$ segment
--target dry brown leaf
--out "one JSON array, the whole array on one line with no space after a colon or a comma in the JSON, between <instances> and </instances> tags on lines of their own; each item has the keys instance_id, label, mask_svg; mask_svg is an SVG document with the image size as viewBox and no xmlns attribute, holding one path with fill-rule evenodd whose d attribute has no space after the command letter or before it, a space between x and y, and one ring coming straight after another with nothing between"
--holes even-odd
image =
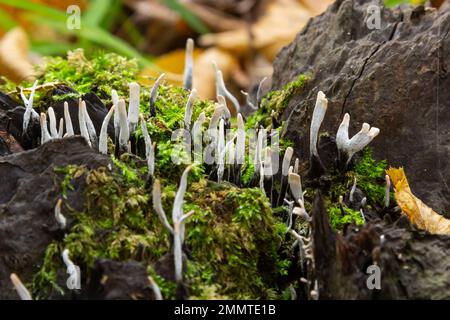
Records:
<instances>
[{"instance_id":1,"label":"dry brown leaf","mask_svg":"<svg viewBox=\"0 0 450 320\"><path fill-rule=\"evenodd\" d=\"M193 86L197 89L199 97L203 99L215 99L216 94L215 89L215 70L212 63L214 60L223 74L224 81L227 82L235 71L239 69L239 64L236 58L227 52L216 48L212 48L206 50L198 56L194 63L193 82Z\"/></svg>"},{"instance_id":2,"label":"dry brown leaf","mask_svg":"<svg viewBox=\"0 0 450 320\"><path fill-rule=\"evenodd\" d=\"M242 54L249 51L251 47L256 49L263 53L269 60L273 60L275 52L294 39L295 35L301 30L311 16L311 13L307 10L295 0L280 0L271 2L268 6L266 10L259 20L250 27L253 39L250 39L249 29L246 27L232 31L213 34L206 34L200 38L200 44L207 46L216 46L236 54Z\"/></svg>"},{"instance_id":3,"label":"dry brown leaf","mask_svg":"<svg viewBox=\"0 0 450 320\"><path fill-rule=\"evenodd\" d=\"M4 36L0 41L0 74L17 83L18 83L26 79L29 80L34 77L34 68L28 56L29 50L29 43L28 38L24 30L18 27L13 29L4 35Z\"/></svg>"},{"instance_id":4,"label":"dry brown leaf","mask_svg":"<svg viewBox=\"0 0 450 320\"><path fill-rule=\"evenodd\" d=\"M405 174L403 168L395 169L397 168L390 168L387 172L395 188L395 197L402 210L416 226L431 233L438 234L450 234L450 221L434 211L419 199L413 195L410 188Z\"/></svg>"}]
</instances>

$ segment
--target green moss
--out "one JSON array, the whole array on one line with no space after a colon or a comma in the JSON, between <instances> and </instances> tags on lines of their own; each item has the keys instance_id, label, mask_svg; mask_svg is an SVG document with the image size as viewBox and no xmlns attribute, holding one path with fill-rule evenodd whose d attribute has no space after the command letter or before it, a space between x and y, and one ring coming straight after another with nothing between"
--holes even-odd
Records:
<instances>
[{"instance_id":1,"label":"green moss","mask_svg":"<svg viewBox=\"0 0 450 320\"><path fill-rule=\"evenodd\" d=\"M269 297L269 292L277 291L276 282L276 275L285 273L287 263L278 256L277 249L281 241L282 232L276 228L278 221L273 215L267 197L258 189L239 189L230 185L221 185L203 180L193 185L186 197L185 211L194 209L195 213L188 224L186 242L192 253L193 259L187 276L192 284L194 296L201 295L200 288L214 285L218 294L240 299Z\"/></svg>"},{"instance_id":2,"label":"green moss","mask_svg":"<svg viewBox=\"0 0 450 320\"><path fill-rule=\"evenodd\" d=\"M378 205L382 204L385 194L384 177L387 166L387 162L384 160L377 162L373 157L372 150L369 148L364 149L362 158L358 162L355 167L354 171L356 175L357 179L357 185L365 194L369 203Z\"/></svg>"},{"instance_id":3,"label":"green moss","mask_svg":"<svg viewBox=\"0 0 450 320\"><path fill-rule=\"evenodd\" d=\"M340 207L328 206L327 210L330 219L330 223L334 230L340 230L347 224L355 223L357 225L363 225L364 221L361 215L361 213L345 206L343 208L343 213Z\"/></svg>"},{"instance_id":4,"label":"green moss","mask_svg":"<svg viewBox=\"0 0 450 320\"><path fill-rule=\"evenodd\" d=\"M261 101L261 107L252 115L247 119L246 126L248 128L254 128L257 123L258 123L266 127L270 125L271 118L270 117L272 111L275 111L275 116L277 120L287 107L293 95L303 88L306 82L309 78L308 76L303 74L298 76L295 80L285 85L282 89L269 92Z\"/></svg>"},{"instance_id":5,"label":"green moss","mask_svg":"<svg viewBox=\"0 0 450 320\"><path fill-rule=\"evenodd\" d=\"M46 58L45 64L38 70L38 78L40 83L63 83L71 87L81 94L85 94L89 92L93 92L100 96L111 96L111 89L117 90L119 96L128 96L128 83L135 80L139 70L137 61L128 59L113 53L104 53L100 52L87 59L82 49L76 49L68 52L67 59L60 57L56 57Z\"/></svg>"}]
</instances>

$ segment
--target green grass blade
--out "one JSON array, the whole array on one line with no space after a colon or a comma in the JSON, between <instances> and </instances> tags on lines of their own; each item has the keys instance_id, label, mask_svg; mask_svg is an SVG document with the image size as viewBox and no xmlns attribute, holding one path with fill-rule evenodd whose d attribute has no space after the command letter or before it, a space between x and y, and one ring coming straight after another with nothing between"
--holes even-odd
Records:
<instances>
[{"instance_id":1,"label":"green grass blade","mask_svg":"<svg viewBox=\"0 0 450 320\"><path fill-rule=\"evenodd\" d=\"M112 0L91 0L88 7L83 13L83 22L91 26L99 26L105 18L109 13L109 11L112 6Z\"/></svg>"},{"instance_id":2,"label":"green grass blade","mask_svg":"<svg viewBox=\"0 0 450 320\"><path fill-rule=\"evenodd\" d=\"M19 0L21 1L13 0L0 0L0 3L16 8L28 11L33 13L60 21L66 21L67 17L66 13L62 11L46 5L40 3L36 3L29 0Z\"/></svg>"},{"instance_id":3,"label":"green grass blade","mask_svg":"<svg viewBox=\"0 0 450 320\"><path fill-rule=\"evenodd\" d=\"M209 30L207 26L196 16L177 0L164 0L165 4L170 8L175 11L179 13L183 20L193 29L197 32L201 34L209 33Z\"/></svg>"},{"instance_id":4,"label":"green grass blade","mask_svg":"<svg viewBox=\"0 0 450 320\"><path fill-rule=\"evenodd\" d=\"M10 14L2 9L0 9L0 27L5 31L7 31L17 26L17 24L15 20L10 16Z\"/></svg>"}]
</instances>

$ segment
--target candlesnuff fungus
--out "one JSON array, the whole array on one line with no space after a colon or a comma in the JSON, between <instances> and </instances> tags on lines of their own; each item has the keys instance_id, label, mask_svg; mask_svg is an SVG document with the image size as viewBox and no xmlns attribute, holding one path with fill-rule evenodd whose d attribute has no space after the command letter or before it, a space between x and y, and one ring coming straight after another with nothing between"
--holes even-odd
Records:
<instances>
[{"instance_id":1,"label":"candlesnuff fungus","mask_svg":"<svg viewBox=\"0 0 450 320\"><path fill-rule=\"evenodd\" d=\"M285 152L284 155L282 165L282 176L287 176L289 172L289 169L293 154L293 149L292 147L288 147Z\"/></svg>"},{"instance_id":2,"label":"candlesnuff fungus","mask_svg":"<svg viewBox=\"0 0 450 320\"><path fill-rule=\"evenodd\" d=\"M190 130L190 127L193 110L193 105L197 95L197 90L193 88L188 98L185 109L184 123L184 127L186 130Z\"/></svg>"},{"instance_id":3,"label":"candlesnuff fungus","mask_svg":"<svg viewBox=\"0 0 450 320\"><path fill-rule=\"evenodd\" d=\"M256 98L256 106L258 109L261 102L262 94L262 89L263 85L267 79L267 77L264 77L260 82L258 86Z\"/></svg>"},{"instance_id":4,"label":"candlesnuff fungus","mask_svg":"<svg viewBox=\"0 0 450 320\"><path fill-rule=\"evenodd\" d=\"M48 130L47 123L47 118L45 113L41 113L40 116L41 137L41 145L51 140L51 138L50 134Z\"/></svg>"},{"instance_id":5,"label":"candlesnuff fungus","mask_svg":"<svg viewBox=\"0 0 450 320\"><path fill-rule=\"evenodd\" d=\"M194 147L194 152L199 151L200 151L200 154L194 153L195 158L196 163L197 162L201 162L201 155L202 135L202 126L206 119L206 116L204 112L202 112L194 123L192 129L192 136ZM200 160L197 158L200 157Z\"/></svg>"},{"instance_id":6,"label":"candlesnuff fungus","mask_svg":"<svg viewBox=\"0 0 450 320\"><path fill-rule=\"evenodd\" d=\"M84 106L82 110L83 110L86 124L89 136L90 141L92 145L96 147L98 142L97 139L97 135L94 124L93 123L91 119L87 110L86 102L84 100L80 100L80 104Z\"/></svg>"},{"instance_id":7,"label":"candlesnuff fungus","mask_svg":"<svg viewBox=\"0 0 450 320\"><path fill-rule=\"evenodd\" d=\"M336 143L340 158L344 153L347 157L346 164L347 166L354 154L360 151L365 147L379 134L380 130L375 127L370 127L370 125L366 123L363 123L362 128L359 132L350 139L349 138L349 132L348 132L350 120L350 115L346 113L340 126L336 135Z\"/></svg>"},{"instance_id":8,"label":"candlesnuff fungus","mask_svg":"<svg viewBox=\"0 0 450 320\"><path fill-rule=\"evenodd\" d=\"M61 211L62 200L60 199L58 199L54 211L55 218L58 224L62 230L66 229L67 224L66 219L62 214Z\"/></svg>"},{"instance_id":9,"label":"candlesnuff fungus","mask_svg":"<svg viewBox=\"0 0 450 320\"><path fill-rule=\"evenodd\" d=\"M353 203L354 198L354 194L356 190L357 180L356 176L355 175L354 180L349 196L349 202L352 203Z\"/></svg>"},{"instance_id":10,"label":"candlesnuff fungus","mask_svg":"<svg viewBox=\"0 0 450 320\"><path fill-rule=\"evenodd\" d=\"M66 130L67 136L73 136L74 134L73 126L69 110L69 106L67 102L64 102L64 117L66 126Z\"/></svg>"},{"instance_id":11,"label":"candlesnuff fungus","mask_svg":"<svg viewBox=\"0 0 450 320\"><path fill-rule=\"evenodd\" d=\"M245 159L245 148L246 140L245 123L241 114L242 113L238 113L237 118L237 132L236 147L236 151L235 160L238 165L242 165L244 163Z\"/></svg>"},{"instance_id":12,"label":"candlesnuff fungus","mask_svg":"<svg viewBox=\"0 0 450 320\"><path fill-rule=\"evenodd\" d=\"M219 103L223 108L223 113L225 120L227 120L231 119L231 114L229 108L228 108L226 100L224 96L218 94L217 99Z\"/></svg>"},{"instance_id":13,"label":"candlesnuff fungus","mask_svg":"<svg viewBox=\"0 0 450 320\"><path fill-rule=\"evenodd\" d=\"M282 166L282 172L281 181L280 194L279 192L277 203L279 206L282 205L283 200L285 196L286 190L287 189L286 176L288 176L291 165L290 164L292 159L293 153L293 149L292 147L288 147L285 152L283 157Z\"/></svg>"},{"instance_id":14,"label":"candlesnuff fungus","mask_svg":"<svg viewBox=\"0 0 450 320\"><path fill-rule=\"evenodd\" d=\"M219 126L216 145L216 163L219 163L220 159L220 155L222 151L225 147L225 129L224 120L222 117L219 122Z\"/></svg>"},{"instance_id":15,"label":"candlesnuff fungus","mask_svg":"<svg viewBox=\"0 0 450 320\"><path fill-rule=\"evenodd\" d=\"M86 104L80 101L79 106L78 114L80 131L80 135L85 138L89 146L93 147L92 146L89 135L85 116L87 112L85 111L86 107Z\"/></svg>"},{"instance_id":16,"label":"candlesnuff fungus","mask_svg":"<svg viewBox=\"0 0 450 320\"><path fill-rule=\"evenodd\" d=\"M366 219L364 213L363 208L360 208L360 213L362 218L364 222L364 225L366 223Z\"/></svg>"},{"instance_id":17,"label":"candlesnuff fungus","mask_svg":"<svg viewBox=\"0 0 450 320\"><path fill-rule=\"evenodd\" d=\"M128 118L129 134L132 135L135 131L139 118L140 93L140 87L138 83L134 82L133 82L129 84L129 99Z\"/></svg>"},{"instance_id":18,"label":"candlesnuff fungus","mask_svg":"<svg viewBox=\"0 0 450 320\"><path fill-rule=\"evenodd\" d=\"M62 258L67 268L66 274L67 272L70 276L68 280L67 280L71 285L71 289L79 289L79 285L81 282L80 275L78 271L78 267L72 262L69 256L70 253L68 249L64 249L62 253Z\"/></svg>"},{"instance_id":19,"label":"candlesnuff fungus","mask_svg":"<svg viewBox=\"0 0 450 320\"><path fill-rule=\"evenodd\" d=\"M304 243L310 239L303 237L296 232L295 230L291 229L289 232L294 236L298 243L299 249L299 253L300 267L303 272L303 270L304 266L303 266L307 258L312 259L311 244L311 242L307 244Z\"/></svg>"},{"instance_id":20,"label":"candlesnuff fungus","mask_svg":"<svg viewBox=\"0 0 450 320\"><path fill-rule=\"evenodd\" d=\"M288 206L288 210L287 208L288 214L287 231L288 232L291 230L293 222L293 216L292 218L294 206L295 201L289 201L286 199L284 199L284 204L285 202Z\"/></svg>"},{"instance_id":21,"label":"candlesnuff fungus","mask_svg":"<svg viewBox=\"0 0 450 320\"><path fill-rule=\"evenodd\" d=\"M118 103L118 109L120 124L119 143L120 153L124 152L128 152L128 143L130 135L129 132L126 109L125 100L121 99L120 99Z\"/></svg>"},{"instance_id":22,"label":"candlesnuff fungus","mask_svg":"<svg viewBox=\"0 0 450 320\"><path fill-rule=\"evenodd\" d=\"M300 199L303 203L304 201L302 187L301 182L301 178L299 174L291 173L289 173L288 177L288 181L290 188L292 194L294 198L294 200L298 202Z\"/></svg>"},{"instance_id":23,"label":"candlesnuff fungus","mask_svg":"<svg viewBox=\"0 0 450 320\"><path fill-rule=\"evenodd\" d=\"M317 161L322 168L323 168L317 149L318 138L320 127L323 121L328 105L328 101L325 95L321 90L318 93L316 102L312 117L310 129L310 154L312 161Z\"/></svg>"},{"instance_id":24,"label":"candlesnuff fungus","mask_svg":"<svg viewBox=\"0 0 450 320\"><path fill-rule=\"evenodd\" d=\"M163 209L161 199L161 189L160 182L158 179L154 182L152 191L153 207L156 212L157 213L160 220L164 227L173 235L174 231L172 227L169 223L167 219L167 217Z\"/></svg>"},{"instance_id":25,"label":"candlesnuff fungus","mask_svg":"<svg viewBox=\"0 0 450 320\"><path fill-rule=\"evenodd\" d=\"M299 207L295 207L293 210L293 212L294 214L299 216L305 219L306 221L311 222L312 220L308 213L307 212L305 208L304 203L302 200L298 200Z\"/></svg>"},{"instance_id":26,"label":"candlesnuff fungus","mask_svg":"<svg viewBox=\"0 0 450 320\"><path fill-rule=\"evenodd\" d=\"M218 67L216 62L212 62L216 72L216 96L220 95L230 100L234 107L236 113L240 113L240 105L238 101L228 90L225 85L222 72Z\"/></svg>"},{"instance_id":27,"label":"candlesnuff fungus","mask_svg":"<svg viewBox=\"0 0 450 320\"><path fill-rule=\"evenodd\" d=\"M232 150L232 148L234 144L234 140L236 139L236 134L231 140L227 142L225 146L221 149L218 149L219 155L218 163L217 176L218 184L222 181L223 176L225 167L225 157L228 152L234 152L234 150Z\"/></svg>"},{"instance_id":28,"label":"candlesnuff fungus","mask_svg":"<svg viewBox=\"0 0 450 320\"><path fill-rule=\"evenodd\" d=\"M60 118L59 127L57 135L58 138L63 138L64 132L64 119L62 118Z\"/></svg>"},{"instance_id":29,"label":"candlesnuff fungus","mask_svg":"<svg viewBox=\"0 0 450 320\"><path fill-rule=\"evenodd\" d=\"M299 174L299 160L300 159L296 158L293 169L293 172Z\"/></svg>"},{"instance_id":30,"label":"candlesnuff fungus","mask_svg":"<svg viewBox=\"0 0 450 320\"><path fill-rule=\"evenodd\" d=\"M251 109L256 110L258 109L261 101L261 97L262 87L264 83L267 79L267 77L264 77L260 82L257 89L256 100L257 101L253 102L251 101L249 93L242 91L241 92L246 98L246 105L250 107Z\"/></svg>"},{"instance_id":31,"label":"candlesnuff fungus","mask_svg":"<svg viewBox=\"0 0 450 320\"><path fill-rule=\"evenodd\" d=\"M105 117L103 121L102 126L100 131L99 144L99 152L103 154L107 154L108 149L107 140L108 136L108 132L107 131L110 120L115 109L115 106L112 106Z\"/></svg>"},{"instance_id":32,"label":"candlesnuff fungus","mask_svg":"<svg viewBox=\"0 0 450 320\"><path fill-rule=\"evenodd\" d=\"M141 126L141 130L143 134L145 146L146 153L146 157L148 169L148 173L150 177L153 177L154 173L155 163L155 154L154 150L155 148L155 144L152 144L151 138L148 132L147 125L142 115L140 115Z\"/></svg>"},{"instance_id":33,"label":"candlesnuff fungus","mask_svg":"<svg viewBox=\"0 0 450 320\"><path fill-rule=\"evenodd\" d=\"M390 193L391 183L389 175L385 175L386 186L385 189L385 195L384 204L385 208L388 208L390 204Z\"/></svg>"},{"instance_id":34,"label":"candlesnuff fungus","mask_svg":"<svg viewBox=\"0 0 450 320\"><path fill-rule=\"evenodd\" d=\"M174 200L174 203L172 213L172 220L175 224L175 222L180 220L183 214L183 210L184 196L185 193L187 188L187 179L189 171L192 169L192 166L188 166L184 171L180 180L180 184ZM181 225L181 235L182 243L184 240L184 227L185 226Z\"/></svg>"},{"instance_id":35,"label":"candlesnuff fungus","mask_svg":"<svg viewBox=\"0 0 450 320\"><path fill-rule=\"evenodd\" d=\"M163 300L163 299L159 286L157 284L151 276L148 277L148 278L150 286L151 287L153 292L155 296L155 300Z\"/></svg>"},{"instance_id":36,"label":"candlesnuff fungus","mask_svg":"<svg viewBox=\"0 0 450 320\"><path fill-rule=\"evenodd\" d=\"M149 105L150 114L152 117L156 117L156 108L155 106L156 100L158 96L158 90L161 82L164 78L165 76L164 72L163 74L161 74L155 82L150 92L150 107Z\"/></svg>"},{"instance_id":37,"label":"candlesnuff fungus","mask_svg":"<svg viewBox=\"0 0 450 320\"><path fill-rule=\"evenodd\" d=\"M184 240L185 227L184 226L186 219L192 215L195 212L193 211L183 215L183 208L184 196L187 186L187 176L192 167L193 166L188 166L184 171L180 180L180 184L177 192L175 198L172 211L173 229L169 223L161 203L161 189L159 180L155 180L153 188L153 206L163 224L173 235L173 251L174 255L175 277L177 283L180 284L182 280L182 247Z\"/></svg>"},{"instance_id":38,"label":"candlesnuff fungus","mask_svg":"<svg viewBox=\"0 0 450 320\"><path fill-rule=\"evenodd\" d=\"M191 90L193 85L193 59L194 43L193 39L189 38L186 42L185 59L184 75L183 80L183 85L184 89Z\"/></svg>"},{"instance_id":39,"label":"candlesnuff fungus","mask_svg":"<svg viewBox=\"0 0 450 320\"><path fill-rule=\"evenodd\" d=\"M49 107L47 111L49 119L50 130L50 134L53 139L59 138L58 137L58 131L56 125L56 117L54 111L55 110L51 107Z\"/></svg>"},{"instance_id":40,"label":"candlesnuff fungus","mask_svg":"<svg viewBox=\"0 0 450 320\"><path fill-rule=\"evenodd\" d=\"M15 273L13 273L10 275L10 279L21 300L33 300L31 294L23 284L19 278Z\"/></svg>"},{"instance_id":41,"label":"candlesnuff fungus","mask_svg":"<svg viewBox=\"0 0 450 320\"><path fill-rule=\"evenodd\" d=\"M114 119L114 126L115 134L115 138L117 141L119 137L120 127L120 117L118 111L119 95L118 97L117 91L113 89L112 91L111 89L111 97L113 106L115 106Z\"/></svg>"},{"instance_id":42,"label":"candlesnuff fungus","mask_svg":"<svg viewBox=\"0 0 450 320\"><path fill-rule=\"evenodd\" d=\"M23 88L21 88L20 93L20 95L25 107L25 110L23 118L23 132L25 133L28 127L31 118L32 119L38 120L40 118L38 113L33 109L34 96L38 81L36 80L33 85L30 95L28 99L25 96L23 92Z\"/></svg>"}]
</instances>

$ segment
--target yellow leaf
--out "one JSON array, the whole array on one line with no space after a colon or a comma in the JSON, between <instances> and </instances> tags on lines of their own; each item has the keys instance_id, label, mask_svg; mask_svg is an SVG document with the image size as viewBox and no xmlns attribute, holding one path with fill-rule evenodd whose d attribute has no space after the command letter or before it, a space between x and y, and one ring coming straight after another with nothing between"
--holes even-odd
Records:
<instances>
[{"instance_id":1,"label":"yellow leaf","mask_svg":"<svg viewBox=\"0 0 450 320\"><path fill-rule=\"evenodd\" d=\"M395 197L402 210L416 226L431 233L438 234L450 234L450 221L434 211L419 199L414 196L410 188L405 174L403 168L390 168L387 172L395 188Z\"/></svg>"}]
</instances>

